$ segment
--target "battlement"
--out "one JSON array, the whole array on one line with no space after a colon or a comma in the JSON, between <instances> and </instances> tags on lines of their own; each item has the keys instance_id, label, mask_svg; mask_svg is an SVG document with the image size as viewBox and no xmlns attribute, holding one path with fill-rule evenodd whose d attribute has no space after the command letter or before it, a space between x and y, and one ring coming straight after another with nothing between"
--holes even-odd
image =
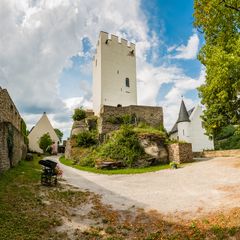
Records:
<instances>
[{"instance_id":1,"label":"battlement","mask_svg":"<svg viewBox=\"0 0 240 240\"><path fill-rule=\"evenodd\" d=\"M107 42L111 43L112 42L124 45L124 46L135 49L135 44L125 39L115 35L102 31L101 31L99 35L99 38L98 43L102 41L102 42L109 43Z\"/></svg>"}]
</instances>

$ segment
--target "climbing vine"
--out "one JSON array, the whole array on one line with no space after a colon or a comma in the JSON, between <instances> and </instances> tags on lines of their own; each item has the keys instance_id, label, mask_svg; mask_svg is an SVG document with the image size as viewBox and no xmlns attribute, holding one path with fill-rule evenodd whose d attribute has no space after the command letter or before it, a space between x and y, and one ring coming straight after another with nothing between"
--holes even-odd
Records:
<instances>
[{"instance_id":1,"label":"climbing vine","mask_svg":"<svg viewBox=\"0 0 240 240\"><path fill-rule=\"evenodd\" d=\"M8 148L8 156L10 163L11 168L13 164L12 160L13 156L14 140L14 135L12 126L9 125L8 128L7 146Z\"/></svg>"}]
</instances>

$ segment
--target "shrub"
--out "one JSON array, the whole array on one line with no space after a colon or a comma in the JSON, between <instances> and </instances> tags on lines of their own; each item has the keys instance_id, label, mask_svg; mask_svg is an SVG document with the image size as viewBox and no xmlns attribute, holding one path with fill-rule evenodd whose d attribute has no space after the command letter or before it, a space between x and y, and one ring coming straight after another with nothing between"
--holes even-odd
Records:
<instances>
[{"instance_id":1,"label":"shrub","mask_svg":"<svg viewBox=\"0 0 240 240\"><path fill-rule=\"evenodd\" d=\"M84 109L80 108L76 109L75 110L73 116L72 114L72 119L75 121L79 121L85 119L86 117L86 111Z\"/></svg>"},{"instance_id":2,"label":"shrub","mask_svg":"<svg viewBox=\"0 0 240 240\"><path fill-rule=\"evenodd\" d=\"M106 121L113 124L134 124L136 120L136 116L134 114L130 115L128 114L124 114L126 115L118 116L113 116L109 117Z\"/></svg>"},{"instance_id":3,"label":"shrub","mask_svg":"<svg viewBox=\"0 0 240 240\"><path fill-rule=\"evenodd\" d=\"M39 146L43 151L45 154L46 152L51 153L51 147L52 143L53 143L51 138L49 134L50 133L48 133L44 134L40 139L39 142Z\"/></svg>"},{"instance_id":4,"label":"shrub","mask_svg":"<svg viewBox=\"0 0 240 240\"><path fill-rule=\"evenodd\" d=\"M219 133L216 134L215 139L215 149L218 150L223 150L236 149L240 149L240 134L239 127L236 127L232 125L228 125L220 130Z\"/></svg>"},{"instance_id":5,"label":"shrub","mask_svg":"<svg viewBox=\"0 0 240 240\"><path fill-rule=\"evenodd\" d=\"M100 157L110 158L114 160L122 160L125 165L129 167L131 167L136 160L141 157L144 153L144 151L139 142L137 135L133 130L132 127L124 125L125 126L122 126L120 130L116 131L110 139L104 144L99 148L99 153L98 153Z\"/></svg>"},{"instance_id":6,"label":"shrub","mask_svg":"<svg viewBox=\"0 0 240 240\"><path fill-rule=\"evenodd\" d=\"M89 147L97 144L98 140L97 142L97 135L95 131L84 131L80 133L76 136L76 142L77 146L82 147Z\"/></svg>"},{"instance_id":7,"label":"shrub","mask_svg":"<svg viewBox=\"0 0 240 240\"><path fill-rule=\"evenodd\" d=\"M169 164L172 169L177 169L179 165L177 162L173 161L171 162L169 163L171 164Z\"/></svg>"}]
</instances>

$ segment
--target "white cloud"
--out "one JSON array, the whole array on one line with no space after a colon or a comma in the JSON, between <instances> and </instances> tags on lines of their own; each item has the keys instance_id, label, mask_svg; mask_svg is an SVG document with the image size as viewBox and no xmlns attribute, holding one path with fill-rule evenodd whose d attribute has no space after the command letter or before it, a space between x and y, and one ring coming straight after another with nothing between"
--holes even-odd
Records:
<instances>
[{"instance_id":1,"label":"white cloud","mask_svg":"<svg viewBox=\"0 0 240 240\"><path fill-rule=\"evenodd\" d=\"M174 87L168 94L164 103L159 103L165 106L171 103L173 109L174 98L183 92L198 86L195 80L185 76L181 68L171 65L154 66L159 58L155 51L162 43L157 34L149 30L145 16L141 10L139 0L124 0L120 1L114 0L90 0L86 1L82 0L31 0L1 0L0 5L0 78L0 85L7 88L30 127L40 118L42 112L46 111L52 120L55 127L63 128L66 138L72 125L71 119L72 110L80 105L91 109L91 84L86 81L79 81L82 90L78 97L63 99L59 93L59 77L64 68L70 68L72 56L83 55L82 39L88 38L92 46L96 45L99 31L102 30L110 32L136 42L137 50L138 96L140 104L153 105L159 104L156 99L160 88L163 83L174 83ZM174 58L192 59L196 56L199 40L195 32L189 39L187 46L182 45L174 49L178 52ZM91 70L91 63L87 60L80 68L82 73L88 75ZM152 63L147 63L147 53L152 50ZM84 57L88 58L93 50L92 48Z\"/></svg>"},{"instance_id":2,"label":"white cloud","mask_svg":"<svg viewBox=\"0 0 240 240\"><path fill-rule=\"evenodd\" d=\"M194 33L189 39L187 45L181 45L175 48L175 46L171 47L168 49L169 51L170 52L174 50L177 52L176 55L171 56L171 58L180 59L195 59L197 55L198 51L199 43L199 39L197 33Z\"/></svg>"}]
</instances>

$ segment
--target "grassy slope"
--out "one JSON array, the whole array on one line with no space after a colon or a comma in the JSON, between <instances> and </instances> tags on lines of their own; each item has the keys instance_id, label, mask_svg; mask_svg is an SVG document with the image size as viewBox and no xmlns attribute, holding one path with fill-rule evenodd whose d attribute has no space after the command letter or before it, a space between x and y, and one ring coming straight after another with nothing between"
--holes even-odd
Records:
<instances>
[{"instance_id":1,"label":"grassy slope","mask_svg":"<svg viewBox=\"0 0 240 240\"><path fill-rule=\"evenodd\" d=\"M170 168L168 164L162 165L154 166L143 168L129 168L125 169L107 170L98 169L91 167L84 167L79 165L73 164L73 162L72 160L64 159L66 158L62 156L60 159L60 162L68 166L81 170L95 173L102 174L112 175L115 174L139 174L141 173L152 172L166 169Z\"/></svg>"},{"instance_id":2,"label":"grassy slope","mask_svg":"<svg viewBox=\"0 0 240 240\"><path fill-rule=\"evenodd\" d=\"M11 239L16 240L51 239L61 239L58 233L54 231L55 226L61 225L61 213L59 212L60 206L64 203L66 207L71 200L71 198L76 198L76 195L81 195L81 199L84 199L82 192L70 193L61 191L59 188L44 187L40 185L40 172L41 168L38 162L41 158L35 157L34 161L30 162L23 161L19 163L19 165L0 175L0 240L7 240Z\"/></svg>"}]
</instances>

